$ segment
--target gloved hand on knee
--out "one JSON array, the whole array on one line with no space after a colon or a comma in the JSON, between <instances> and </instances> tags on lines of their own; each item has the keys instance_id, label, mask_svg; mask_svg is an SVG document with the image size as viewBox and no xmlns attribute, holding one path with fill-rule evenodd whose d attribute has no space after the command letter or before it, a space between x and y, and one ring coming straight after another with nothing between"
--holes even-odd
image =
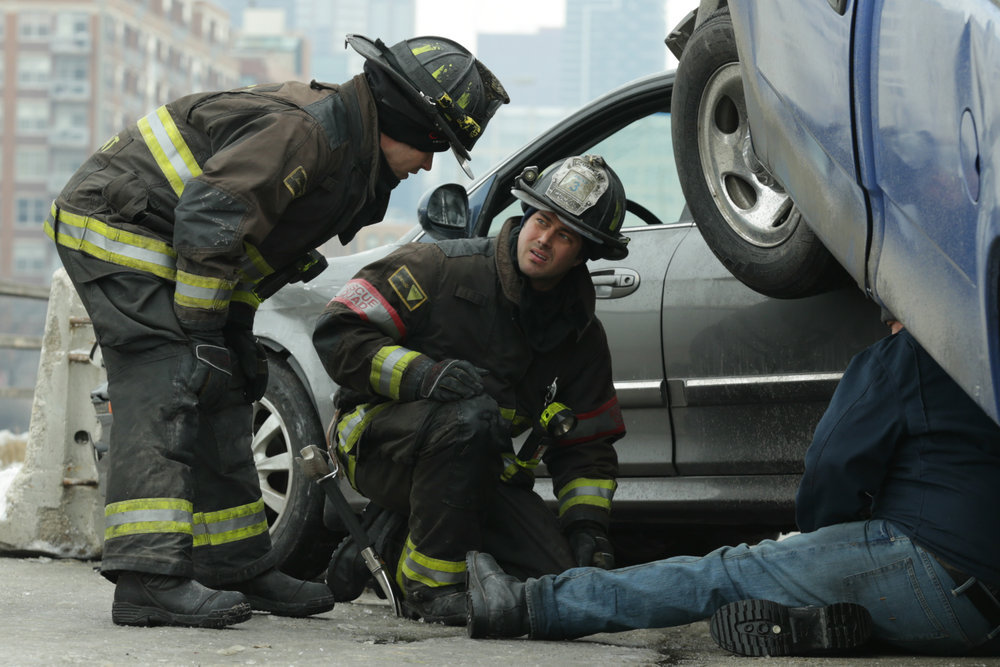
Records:
<instances>
[{"instance_id":1,"label":"gloved hand on knee","mask_svg":"<svg viewBox=\"0 0 1000 667\"><path fill-rule=\"evenodd\" d=\"M613 547L603 526L593 521L582 520L571 523L566 530L568 540L578 568L591 566L606 569L613 569L615 565Z\"/></svg>"},{"instance_id":2,"label":"gloved hand on knee","mask_svg":"<svg viewBox=\"0 0 1000 667\"><path fill-rule=\"evenodd\" d=\"M458 359L447 359L430 365L423 373L419 386L419 397L427 399L445 402L455 401L475 396L485 391L481 378L488 374L487 370L478 367L467 361Z\"/></svg>"}]
</instances>

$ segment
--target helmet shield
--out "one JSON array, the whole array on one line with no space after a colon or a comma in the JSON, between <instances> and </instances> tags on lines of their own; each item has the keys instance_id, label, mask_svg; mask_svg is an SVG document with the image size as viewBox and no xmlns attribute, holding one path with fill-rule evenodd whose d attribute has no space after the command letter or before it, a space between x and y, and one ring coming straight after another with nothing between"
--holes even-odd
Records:
<instances>
[{"instance_id":1,"label":"helmet shield","mask_svg":"<svg viewBox=\"0 0 1000 667\"><path fill-rule=\"evenodd\" d=\"M509 101L506 91L492 72L461 45L445 38L429 36L412 38L388 47L380 40L373 41L359 35L347 35L347 43L368 61L388 74L412 100L413 104L431 125L439 130L447 139L459 163L469 177L473 177L468 165L470 158L469 152L498 108Z\"/></svg>"}]
</instances>

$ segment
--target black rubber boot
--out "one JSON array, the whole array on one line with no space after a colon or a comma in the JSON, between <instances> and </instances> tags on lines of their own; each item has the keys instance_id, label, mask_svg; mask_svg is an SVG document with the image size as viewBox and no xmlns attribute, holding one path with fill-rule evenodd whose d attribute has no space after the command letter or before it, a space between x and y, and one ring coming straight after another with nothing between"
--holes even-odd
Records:
<instances>
[{"instance_id":1,"label":"black rubber boot","mask_svg":"<svg viewBox=\"0 0 1000 667\"><path fill-rule=\"evenodd\" d=\"M467 554L467 633L470 638L494 637L498 638L522 636L529 633L530 629L524 582L504 572L491 555L472 551Z\"/></svg>"},{"instance_id":2,"label":"black rubber boot","mask_svg":"<svg viewBox=\"0 0 1000 667\"><path fill-rule=\"evenodd\" d=\"M719 646L738 655L751 656L829 655L848 652L864 644L871 637L872 621L869 611L862 606L851 603L837 603L822 607L788 607L769 600L742 600L722 606L711 618L710 634Z\"/></svg>"},{"instance_id":3,"label":"black rubber boot","mask_svg":"<svg viewBox=\"0 0 1000 667\"><path fill-rule=\"evenodd\" d=\"M340 543L334 551L329 562L326 577L326 583L333 596L334 600L338 602L348 602L357 599L362 593L368 582L372 580L371 575L360 554L360 550L355 540L349 534Z\"/></svg>"},{"instance_id":4,"label":"black rubber boot","mask_svg":"<svg viewBox=\"0 0 1000 667\"><path fill-rule=\"evenodd\" d=\"M452 626L461 626L466 625L467 617L467 607L465 590L455 584L437 588L421 587L407 593L402 602L402 610L404 616L413 620L422 620L428 623L437 623Z\"/></svg>"},{"instance_id":5,"label":"black rubber boot","mask_svg":"<svg viewBox=\"0 0 1000 667\"><path fill-rule=\"evenodd\" d=\"M244 595L237 592L213 590L191 579L137 572L120 572L117 580L112 610L112 620L117 625L140 626L188 626L208 628L221 628L246 621L252 617L251 607Z\"/></svg>"},{"instance_id":6,"label":"black rubber boot","mask_svg":"<svg viewBox=\"0 0 1000 667\"><path fill-rule=\"evenodd\" d=\"M325 612L333 609L335 601L326 586L321 583L296 579L275 569L271 569L253 579L243 582L227 585L227 589L239 591L244 594L254 610L269 612L276 615L296 617L303 617Z\"/></svg>"},{"instance_id":7,"label":"black rubber boot","mask_svg":"<svg viewBox=\"0 0 1000 667\"><path fill-rule=\"evenodd\" d=\"M340 543L332 555L327 570L326 583L337 602L345 602L357 599L362 593L366 585L371 584L377 596L384 599L385 595L372 576L360 553L360 548L355 540L348 534ZM391 577L399 557L407 530L407 517L399 513L387 510L370 502L364 510L361 518L362 526L370 537L375 551L385 563Z\"/></svg>"}]
</instances>

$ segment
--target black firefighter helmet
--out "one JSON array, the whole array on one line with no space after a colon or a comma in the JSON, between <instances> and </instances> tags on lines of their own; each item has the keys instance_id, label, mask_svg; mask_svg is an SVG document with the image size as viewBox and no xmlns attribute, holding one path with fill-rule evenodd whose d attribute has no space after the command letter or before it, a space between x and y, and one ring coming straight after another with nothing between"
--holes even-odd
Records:
<instances>
[{"instance_id":1,"label":"black firefighter helmet","mask_svg":"<svg viewBox=\"0 0 1000 667\"><path fill-rule=\"evenodd\" d=\"M622 181L600 155L582 155L559 160L541 172L535 167L526 167L517 178L512 192L522 203L522 209L532 208L555 213L561 221L590 242L590 259L604 258L614 260L624 259L628 254L627 246L629 239L620 233L626 210L626 196Z\"/></svg>"},{"instance_id":2,"label":"black firefighter helmet","mask_svg":"<svg viewBox=\"0 0 1000 667\"><path fill-rule=\"evenodd\" d=\"M373 41L360 35L348 34L345 42L366 59L366 66L373 66L390 78L408 99L409 105L422 115L429 125L443 133L460 164L469 177L473 177L468 165L470 151L499 107L510 100L501 83L485 65L458 43L442 37L422 36L404 40L388 48L379 38Z\"/></svg>"}]
</instances>

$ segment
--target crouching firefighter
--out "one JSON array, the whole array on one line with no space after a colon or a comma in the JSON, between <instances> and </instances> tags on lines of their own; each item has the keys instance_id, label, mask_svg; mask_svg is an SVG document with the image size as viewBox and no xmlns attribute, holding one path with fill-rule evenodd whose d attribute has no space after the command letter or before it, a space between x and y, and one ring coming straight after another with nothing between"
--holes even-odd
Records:
<instances>
[{"instance_id":1,"label":"crouching firefighter","mask_svg":"<svg viewBox=\"0 0 1000 667\"><path fill-rule=\"evenodd\" d=\"M391 46L351 34L347 41L366 58L365 72L340 85L295 81L183 96L160 107L111 138L79 168L59 195L45 226L91 318L106 366L113 409L102 573L116 583L111 619L117 624L223 627L249 619L253 609L288 616L306 616L332 609L335 601L325 584L296 579L279 571L251 447L252 403L266 391L266 362L251 328L258 303L287 282L307 279L323 268L315 249L336 236L345 244L363 227L383 220L391 192L408 174L431 168L434 153L453 149L461 164L507 95L488 69L459 44L437 37L416 37Z\"/></svg>"},{"instance_id":2,"label":"crouching firefighter","mask_svg":"<svg viewBox=\"0 0 1000 667\"><path fill-rule=\"evenodd\" d=\"M369 522L376 547L395 574L407 617L455 625L465 625L465 555L470 549L485 548L521 578L559 572L578 565L614 566L607 532L618 467L613 443L626 433L613 384L611 361L605 331L595 315L595 289L586 266L587 259L626 257L628 239L620 234L626 203L622 182L600 156L584 155L558 161L542 172L530 166L517 178L512 193L522 202L523 216L507 219L498 237L409 244L362 269L329 303L315 327L314 343L329 374L341 386L331 444L354 488L384 511ZM338 599L352 599L362 591L368 572L349 538L333 554L326 581ZM545 462L559 505L555 514L533 490L533 468ZM515 453L513 438L533 426L549 425L548 446L532 437ZM400 516L401 533L393 540L392 518Z\"/></svg>"}]
</instances>

